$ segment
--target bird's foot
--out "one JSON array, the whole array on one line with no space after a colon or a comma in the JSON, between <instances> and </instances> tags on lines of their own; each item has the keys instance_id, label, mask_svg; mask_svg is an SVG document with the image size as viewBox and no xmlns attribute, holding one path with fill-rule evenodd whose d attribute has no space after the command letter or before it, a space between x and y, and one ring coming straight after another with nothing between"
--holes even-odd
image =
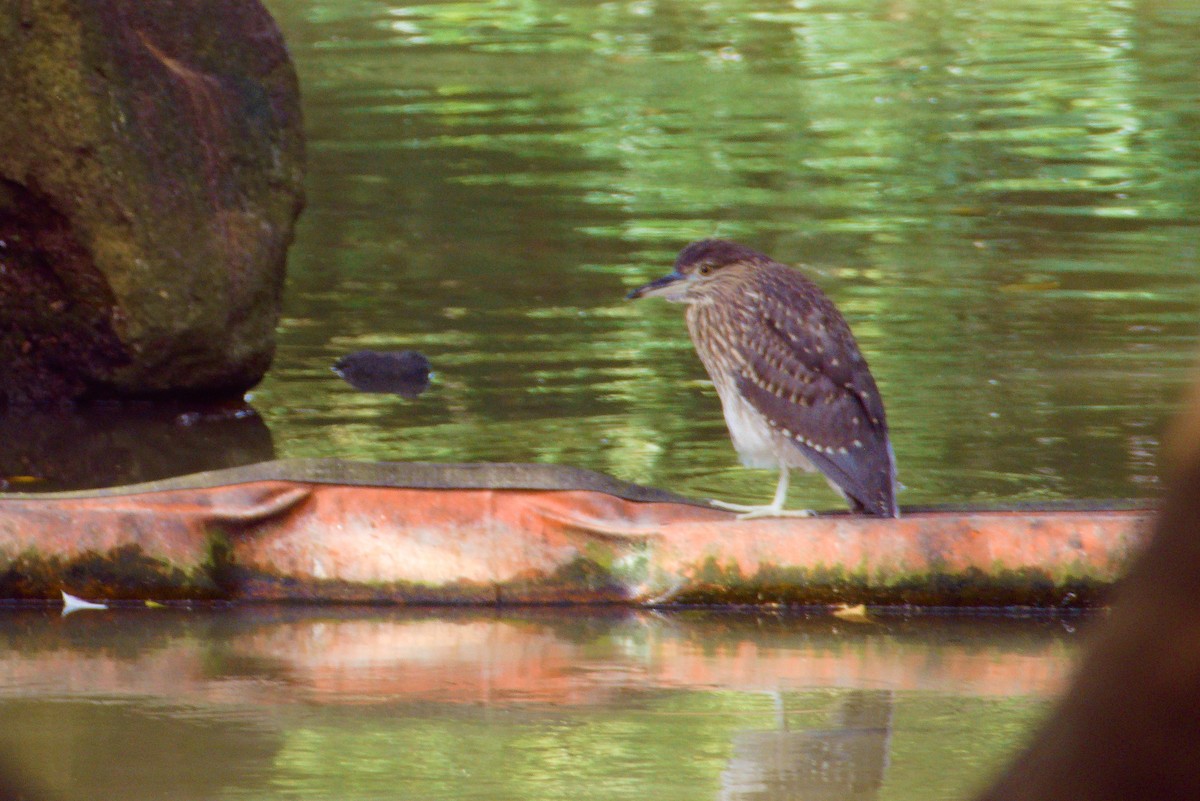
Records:
<instances>
[{"instance_id":1,"label":"bird's foot","mask_svg":"<svg viewBox=\"0 0 1200 801\"><path fill-rule=\"evenodd\" d=\"M774 504L762 505L743 505L714 500L710 500L711 505L730 511L738 512L737 519L743 520L772 517L812 517L816 514L813 510L786 510Z\"/></svg>"}]
</instances>

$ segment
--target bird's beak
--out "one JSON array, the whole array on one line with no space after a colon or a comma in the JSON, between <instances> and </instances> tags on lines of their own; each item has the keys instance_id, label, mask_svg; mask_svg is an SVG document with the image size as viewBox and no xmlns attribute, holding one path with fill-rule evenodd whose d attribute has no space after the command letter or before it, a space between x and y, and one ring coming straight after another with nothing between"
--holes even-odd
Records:
<instances>
[{"instance_id":1,"label":"bird's beak","mask_svg":"<svg viewBox=\"0 0 1200 801\"><path fill-rule=\"evenodd\" d=\"M626 300L632 300L644 297L664 297L672 299L680 294L683 287L679 284L687 277L677 271L675 271L633 290L626 295Z\"/></svg>"}]
</instances>

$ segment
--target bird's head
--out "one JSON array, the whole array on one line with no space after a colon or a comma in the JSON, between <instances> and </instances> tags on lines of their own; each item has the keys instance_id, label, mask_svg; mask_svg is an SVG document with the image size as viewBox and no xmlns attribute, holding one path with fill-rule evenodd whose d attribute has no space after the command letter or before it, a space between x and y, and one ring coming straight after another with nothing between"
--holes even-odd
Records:
<instances>
[{"instance_id":1,"label":"bird's head","mask_svg":"<svg viewBox=\"0 0 1200 801\"><path fill-rule=\"evenodd\" d=\"M674 271L632 291L625 298L630 300L646 297L662 297L671 302L688 303L702 302L712 292L724 286L728 287L756 265L771 261L768 257L747 247L725 240L708 239L695 242L684 248L675 260Z\"/></svg>"}]
</instances>

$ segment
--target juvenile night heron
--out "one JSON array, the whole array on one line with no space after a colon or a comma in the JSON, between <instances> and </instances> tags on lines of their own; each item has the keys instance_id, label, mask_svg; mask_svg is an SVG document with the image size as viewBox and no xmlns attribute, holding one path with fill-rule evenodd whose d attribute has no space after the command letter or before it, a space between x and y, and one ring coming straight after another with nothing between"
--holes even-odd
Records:
<instances>
[{"instance_id":1,"label":"juvenile night heron","mask_svg":"<svg viewBox=\"0 0 1200 801\"><path fill-rule=\"evenodd\" d=\"M716 505L742 513L739 517L804 516L812 512L784 510L790 469L819 470L854 511L897 518L895 464L881 396L845 319L822 291L800 273L740 244L713 239L694 242L678 255L673 272L629 293L627 298L658 297L687 305L686 322L694 346L717 390L736 452L745 466L781 469L773 502L765 506L745 506L714 501Z\"/></svg>"}]
</instances>

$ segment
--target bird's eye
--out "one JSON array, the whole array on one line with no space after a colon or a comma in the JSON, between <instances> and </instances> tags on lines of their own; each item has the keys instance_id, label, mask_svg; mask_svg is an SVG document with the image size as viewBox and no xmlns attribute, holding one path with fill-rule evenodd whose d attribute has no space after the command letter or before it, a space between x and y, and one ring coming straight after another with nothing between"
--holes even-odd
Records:
<instances>
[{"instance_id":1,"label":"bird's eye","mask_svg":"<svg viewBox=\"0 0 1200 801\"><path fill-rule=\"evenodd\" d=\"M698 269L699 275L706 276L712 273L713 267L709 264L705 263L700 265Z\"/></svg>"}]
</instances>

